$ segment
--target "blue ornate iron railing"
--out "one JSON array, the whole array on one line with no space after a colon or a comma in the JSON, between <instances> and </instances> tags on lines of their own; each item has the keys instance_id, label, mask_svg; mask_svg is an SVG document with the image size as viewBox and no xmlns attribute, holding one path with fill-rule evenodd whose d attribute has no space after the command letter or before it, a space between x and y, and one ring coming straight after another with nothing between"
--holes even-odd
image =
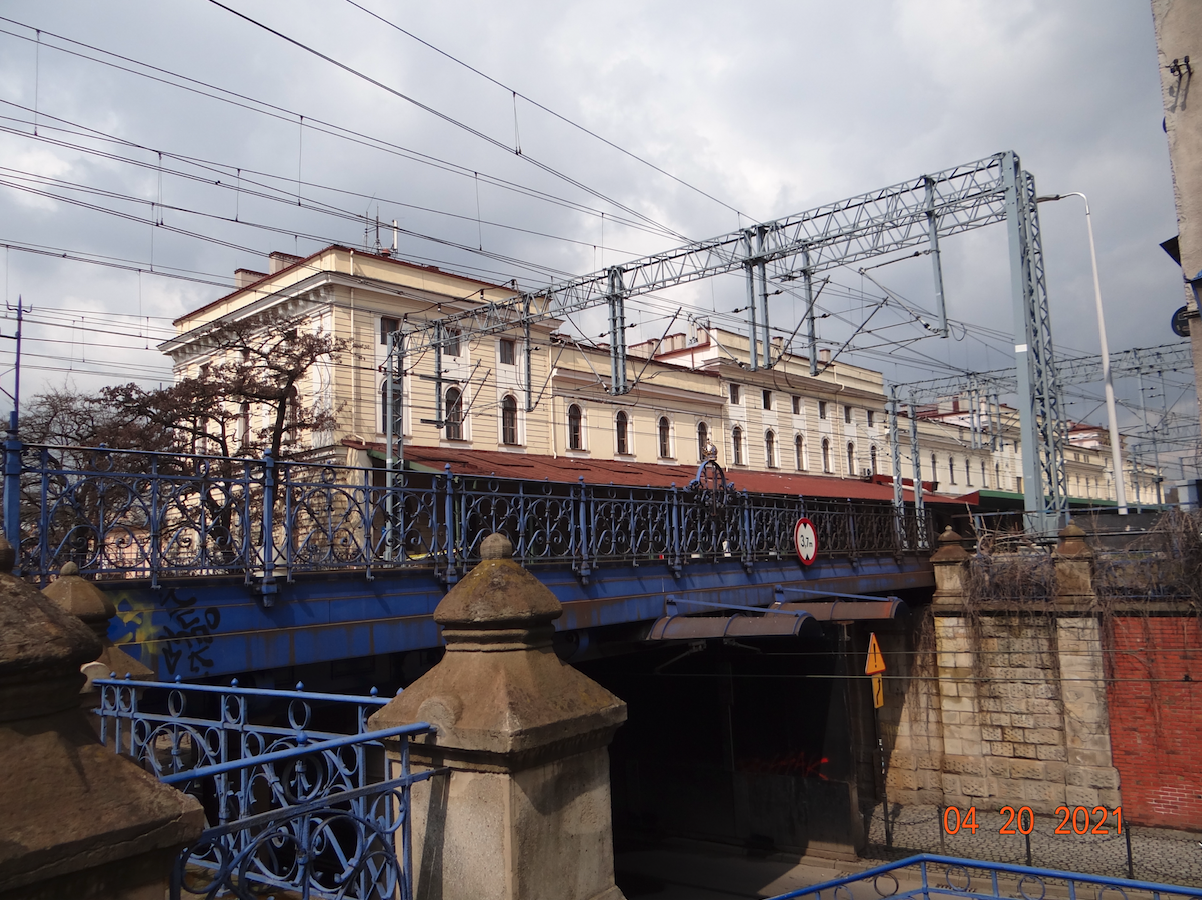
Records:
<instances>
[{"instance_id":1,"label":"blue ornate iron railing","mask_svg":"<svg viewBox=\"0 0 1202 900\"><path fill-rule=\"evenodd\" d=\"M583 579L601 564L663 564L675 570L699 561L736 560L749 567L758 561L792 556L794 523L804 515L816 521L821 555L905 554L917 551L930 528L920 530L911 507L900 520L890 504L749 493L726 487L716 490L696 482L683 488L644 488L514 480L436 473L403 472L388 489L381 470L304 463L116 450L28 445L7 440L4 483L7 537L20 551L18 566L22 575L45 578L71 560L91 577L152 579L232 574L266 586L308 572L358 568L369 577L381 568L431 567L450 584L477 560L480 540L496 530L509 534L521 563L569 563ZM13 496L21 497L19 516L11 515Z\"/></svg>"},{"instance_id":2,"label":"blue ornate iron railing","mask_svg":"<svg viewBox=\"0 0 1202 900\"><path fill-rule=\"evenodd\" d=\"M1043 900L1047 896L1077 900L1132 900L1133 896L1162 900L1173 898L1202 898L1202 889L1030 867L926 854L919 854L900 861L776 896L772 900L846 900L880 897L884 900L929 900L933 897L974 898L978 900Z\"/></svg>"},{"instance_id":3,"label":"blue ornate iron railing","mask_svg":"<svg viewBox=\"0 0 1202 900\"><path fill-rule=\"evenodd\" d=\"M262 897L265 889L280 889L311 898L411 898L409 787L435 773L409 771L408 738L432 730L424 724L368 732L367 715L387 701L374 695L366 697L287 691L144 682L97 679L101 694L101 736L106 745L201 801L210 827L176 859L171 895ZM385 753L384 739L399 739L395 756Z\"/></svg>"}]
</instances>

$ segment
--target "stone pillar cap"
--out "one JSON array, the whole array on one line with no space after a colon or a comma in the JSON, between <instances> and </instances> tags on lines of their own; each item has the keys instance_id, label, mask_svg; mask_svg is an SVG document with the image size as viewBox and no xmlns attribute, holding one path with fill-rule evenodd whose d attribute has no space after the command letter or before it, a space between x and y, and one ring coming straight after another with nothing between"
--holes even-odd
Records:
<instances>
[{"instance_id":1,"label":"stone pillar cap","mask_svg":"<svg viewBox=\"0 0 1202 900\"><path fill-rule=\"evenodd\" d=\"M99 638L78 619L66 612L35 588L4 570L0 575L0 722L50 714L79 706L78 692L83 679L79 666L97 658L103 649ZM0 566L16 559L11 545L0 536Z\"/></svg>"},{"instance_id":2,"label":"stone pillar cap","mask_svg":"<svg viewBox=\"0 0 1202 900\"><path fill-rule=\"evenodd\" d=\"M1056 551L1059 555L1067 557L1092 556L1093 552L1086 541L1087 533L1071 519L1058 533L1059 541Z\"/></svg>"},{"instance_id":3,"label":"stone pillar cap","mask_svg":"<svg viewBox=\"0 0 1202 900\"><path fill-rule=\"evenodd\" d=\"M559 659L552 648L552 622L562 614L562 605L545 585L511 558L512 544L503 535L493 534L480 543L484 559L444 596L433 616L442 627L448 650L442 661L369 719L375 730L424 720L436 726L438 753L465 753L496 766L515 768L607 743L615 728L626 718L624 702Z\"/></svg>"},{"instance_id":4,"label":"stone pillar cap","mask_svg":"<svg viewBox=\"0 0 1202 900\"><path fill-rule=\"evenodd\" d=\"M78 565L73 562L68 562L60 570L59 577L41 591L63 610L81 619L95 630L107 630L107 623L116 613L116 608L111 599L92 583L80 575Z\"/></svg>"},{"instance_id":5,"label":"stone pillar cap","mask_svg":"<svg viewBox=\"0 0 1202 900\"><path fill-rule=\"evenodd\" d=\"M449 644L456 642L462 632L511 628L535 628L548 625L562 614L562 606L552 592L533 575L512 559L513 547L506 535L495 533L484 538L480 545L483 558L480 563L452 588L435 609L434 620L444 627L444 636Z\"/></svg>"},{"instance_id":6,"label":"stone pillar cap","mask_svg":"<svg viewBox=\"0 0 1202 900\"><path fill-rule=\"evenodd\" d=\"M938 538L939 548L931 557L931 562L953 563L960 562L968 558L969 554L963 549L962 543L964 539L949 524Z\"/></svg>"}]
</instances>

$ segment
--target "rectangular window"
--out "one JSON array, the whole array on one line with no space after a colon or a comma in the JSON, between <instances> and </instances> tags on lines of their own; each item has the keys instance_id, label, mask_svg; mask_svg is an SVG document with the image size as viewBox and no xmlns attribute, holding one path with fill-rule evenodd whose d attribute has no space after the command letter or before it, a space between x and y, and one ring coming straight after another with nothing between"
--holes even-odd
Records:
<instances>
[{"instance_id":1,"label":"rectangular window","mask_svg":"<svg viewBox=\"0 0 1202 900\"><path fill-rule=\"evenodd\" d=\"M400 324L397 318L382 316L380 320L380 328L379 343L385 346L388 342L389 334L399 330Z\"/></svg>"},{"instance_id":2,"label":"rectangular window","mask_svg":"<svg viewBox=\"0 0 1202 900\"><path fill-rule=\"evenodd\" d=\"M515 365L515 341L507 339L501 339L498 344L499 350L499 362L503 365Z\"/></svg>"},{"instance_id":3,"label":"rectangular window","mask_svg":"<svg viewBox=\"0 0 1202 900\"><path fill-rule=\"evenodd\" d=\"M730 396L730 403L737 406L740 402L740 385L731 383L729 386Z\"/></svg>"},{"instance_id":4,"label":"rectangular window","mask_svg":"<svg viewBox=\"0 0 1202 900\"><path fill-rule=\"evenodd\" d=\"M827 417L827 401L820 400L818 403L819 418L825 420Z\"/></svg>"},{"instance_id":5,"label":"rectangular window","mask_svg":"<svg viewBox=\"0 0 1202 900\"><path fill-rule=\"evenodd\" d=\"M852 409L848 406L844 406L844 419L845 423L850 424L852 423Z\"/></svg>"},{"instance_id":6,"label":"rectangular window","mask_svg":"<svg viewBox=\"0 0 1202 900\"><path fill-rule=\"evenodd\" d=\"M794 415L801 415L801 397L794 395L792 398L792 409Z\"/></svg>"},{"instance_id":7,"label":"rectangular window","mask_svg":"<svg viewBox=\"0 0 1202 900\"><path fill-rule=\"evenodd\" d=\"M867 424L869 427L873 427L875 418L873 409L866 412L867 420Z\"/></svg>"},{"instance_id":8,"label":"rectangular window","mask_svg":"<svg viewBox=\"0 0 1202 900\"><path fill-rule=\"evenodd\" d=\"M447 328L445 332L445 343L443 349L444 354L448 356L455 357L460 356L460 333L458 329Z\"/></svg>"},{"instance_id":9,"label":"rectangular window","mask_svg":"<svg viewBox=\"0 0 1202 900\"><path fill-rule=\"evenodd\" d=\"M762 404L764 410L771 410L772 406L772 392L769 390L762 390Z\"/></svg>"}]
</instances>

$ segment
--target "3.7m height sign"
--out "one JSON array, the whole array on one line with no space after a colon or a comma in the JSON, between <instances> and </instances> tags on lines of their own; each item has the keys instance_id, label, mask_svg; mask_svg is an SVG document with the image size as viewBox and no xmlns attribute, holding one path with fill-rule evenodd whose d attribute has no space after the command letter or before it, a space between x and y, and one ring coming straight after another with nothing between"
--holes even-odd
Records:
<instances>
[{"instance_id":1,"label":"3.7m height sign","mask_svg":"<svg viewBox=\"0 0 1202 900\"><path fill-rule=\"evenodd\" d=\"M804 565L809 566L815 561L818 549L817 533L814 524L807 518L800 518L796 525L794 534L796 551L799 559Z\"/></svg>"}]
</instances>

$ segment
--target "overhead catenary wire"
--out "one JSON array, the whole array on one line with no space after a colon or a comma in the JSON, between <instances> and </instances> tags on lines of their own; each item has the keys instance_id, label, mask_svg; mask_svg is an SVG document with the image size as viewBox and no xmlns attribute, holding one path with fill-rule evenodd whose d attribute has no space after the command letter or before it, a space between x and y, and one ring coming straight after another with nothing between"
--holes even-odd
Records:
<instances>
[{"instance_id":1,"label":"overhead catenary wire","mask_svg":"<svg viewBox=\"0 0 1202 900\"><path fill-rule=\"evenodd\" d=\"M120 60L130 65L126 66L63 47L46 44L52 49L121 71L292 124L303 116L306 128L346 141L399 156L422 165L430 166L466 178L479 178L496 187L592 216L601 216L603 211L570 199L558 196L528 185L524 185L425 153L376 137L230 90L45 30L41 34L51 36L60 41ZM649 223L625 219L609 213L607 217L628 227L667 237L678 237L673 231ZM19 39L32 42L32 38L1 28L0 33ZM33 27L0 15L1 21L34 31ZM128 66L141 66L148 71L142 71ZM182 84L168 80L172 78L188 83ZM46 113L39 112L39 122ZM127 141L130 146L140 146Z\"/></svg>"},{"instance_id":2,"label":"overhead catenary wire","mask_svg":"<svg viewBox=\"0 0 1202 900\"><path fill-rule=\"evenodd\" d=\"M217 0L208 0L213 4L257 27L390 94L411 104L443 121L455 126L497 148L510 152L510 148L503 142L461 121L390 86L343 62ZM518 156L545 172L652 225L667 229L664 225L630 207L571 177L540 160L518 151ZM687 241L687 237L668 228L670 234L680 240Z\"/></svg>"},{"instance_id":3,"label":"overhead catenary wire","mask_svg":"<svg viewBox=\"0 0 1202 900\"><path fill-rule=\"evenodd\" d=\"M663 175L681 185L716 203L739 216L752 218L719 198L667 171L655 164L537 101L525 94L503 83L364 6L354 0L346 0L349 4L412 39L506 91L510 92L515 99L520 98L538 109Z\"/></svg>"}]
</instances>

